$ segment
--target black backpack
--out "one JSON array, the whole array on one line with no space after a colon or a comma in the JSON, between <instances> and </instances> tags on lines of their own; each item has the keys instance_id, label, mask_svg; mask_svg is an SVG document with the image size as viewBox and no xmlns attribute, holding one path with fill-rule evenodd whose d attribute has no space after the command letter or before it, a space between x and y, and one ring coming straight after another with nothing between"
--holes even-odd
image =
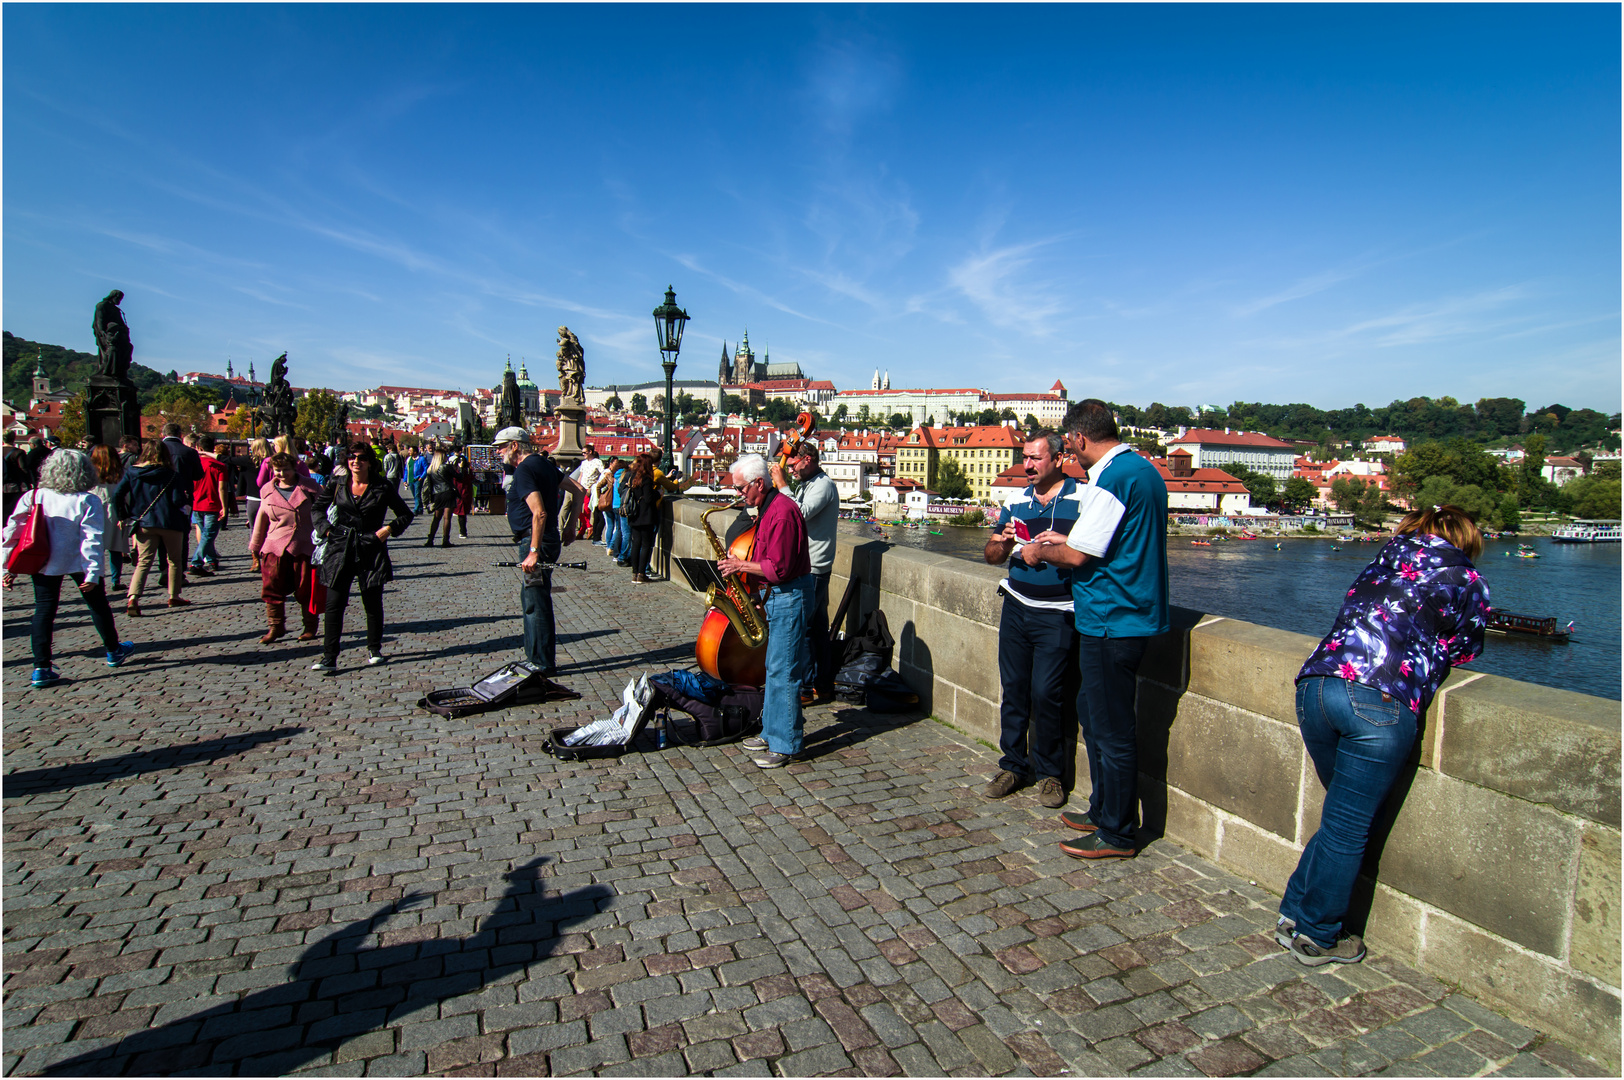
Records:
<instances>
[{"instance_id":1,"label":"black backpack","mask_svg":"<svg viewBox=\"0 0 1624 1080\"><path fill-rule=\"evenodd\" d=\"M622 497L621 506L621 515L629 521L635 524L637 518L642 514L647 496L648 486L632 486L628 485Z\"/></svg>"}]
</instances>

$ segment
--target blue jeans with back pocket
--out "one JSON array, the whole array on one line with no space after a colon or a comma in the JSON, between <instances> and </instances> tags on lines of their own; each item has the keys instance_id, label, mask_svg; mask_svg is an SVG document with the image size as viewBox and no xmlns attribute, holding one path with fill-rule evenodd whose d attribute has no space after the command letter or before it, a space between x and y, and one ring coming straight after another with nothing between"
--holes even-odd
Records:
<instances>
[{"instance_id":1,"label":"blue jeans with back pocket","mask_svg":"<svg viewBox=\"0 0 1624 1080\"><path fill-rule=\"evenodd\" d=\"M1296 931L1327 948L1333 947L1342 933L1351 894L1365 854L1372 824L1412 754L1418 731L1418 718L1407 704L1372 687L1333 677L1306 677L1296 687L1296 709L1302 738L1326 792L1318 830L1308 843L1287 886L1280 908L1281 915L1296 922Z\"/></svg>"}]
</instances>

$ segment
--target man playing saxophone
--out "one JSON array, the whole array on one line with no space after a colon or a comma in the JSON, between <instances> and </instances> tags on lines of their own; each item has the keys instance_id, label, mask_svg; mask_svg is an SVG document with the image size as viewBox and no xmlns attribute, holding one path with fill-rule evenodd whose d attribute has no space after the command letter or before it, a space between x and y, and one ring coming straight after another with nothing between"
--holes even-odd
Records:
<instances>
[{"instance_id":1,"label":"man playing saxophone","mask_svg":"<svg viewBox=\"0 0 1624 1080\"><path fill-rule=\"evenodd\" d=\"M760 508L750 559L722 558L717 565L722 575L747 574L765 581L769 591L764 604L768 625L762 732L767 747L753 756L754 764L763 769L780 768L797 757L802 750L804 721L799 693L809 660L804 630L815 587L804 520L794 500L773 488L766 460L756 453L740 456L731 468L731 481L747 506Z\"/></svg>"}]
</instances>

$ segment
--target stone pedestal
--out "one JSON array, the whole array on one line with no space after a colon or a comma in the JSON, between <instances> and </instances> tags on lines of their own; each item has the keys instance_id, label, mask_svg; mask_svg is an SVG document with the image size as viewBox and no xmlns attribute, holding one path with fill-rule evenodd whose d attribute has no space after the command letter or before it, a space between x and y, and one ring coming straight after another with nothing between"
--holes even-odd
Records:
<instances>
[{"instance_id":1,"label":"stone pedestal","mask_svg":"<svg viewBox=\"0 0 1624 1080\"><path fill-rule=\"evenodd\" d=\"M86 405L86 434L117 451L124 436L141 437L141 430L137 388L127 380L105 375L90 376Z\"/></svg>"},{"instance_id":2,"label":"stone pedestal","mask_svg":"<svg viewBox=\"0 0 1624 1080\"><path fill-rule=\"evenodd\" d=\"M584 435L586 408L580 405L562 404L555 409L559 422L559 436L557 447L550 453L558 467L567 473L575 468L584 456Z\"/></svg>"}]
</instances>

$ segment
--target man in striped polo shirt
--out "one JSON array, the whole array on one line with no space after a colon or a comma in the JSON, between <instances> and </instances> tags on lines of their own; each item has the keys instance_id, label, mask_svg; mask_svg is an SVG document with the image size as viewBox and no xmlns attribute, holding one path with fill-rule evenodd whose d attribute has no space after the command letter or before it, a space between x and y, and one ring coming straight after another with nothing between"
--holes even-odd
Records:
<instances>
[{"instance_id":1,"label":"man in striped polo shirt","mask_svg":"<svg viewBox=\"0 0 1624 1080\"><path fill-rule=\"evenodd\" d=\"M1056 809L1066 802L1063 776L1065 682L1075 660L1075 634L1070 572L1048 565L1031 566L1018 557L1011 559L1031 538L1045 532L1069 533L1078 517L1078 482L1064 475L1062 463L1063 440L1056 432L1037 432L1024 444L1023 459L1029 486L1003 509L983 555L989 564L1009 563L1009 575L999 586L1004 595L998 657L1002 690L999 770L983 792L990 799L1003 798L1036 776L1042 805Z\"/></svg>"}]
</instances>

